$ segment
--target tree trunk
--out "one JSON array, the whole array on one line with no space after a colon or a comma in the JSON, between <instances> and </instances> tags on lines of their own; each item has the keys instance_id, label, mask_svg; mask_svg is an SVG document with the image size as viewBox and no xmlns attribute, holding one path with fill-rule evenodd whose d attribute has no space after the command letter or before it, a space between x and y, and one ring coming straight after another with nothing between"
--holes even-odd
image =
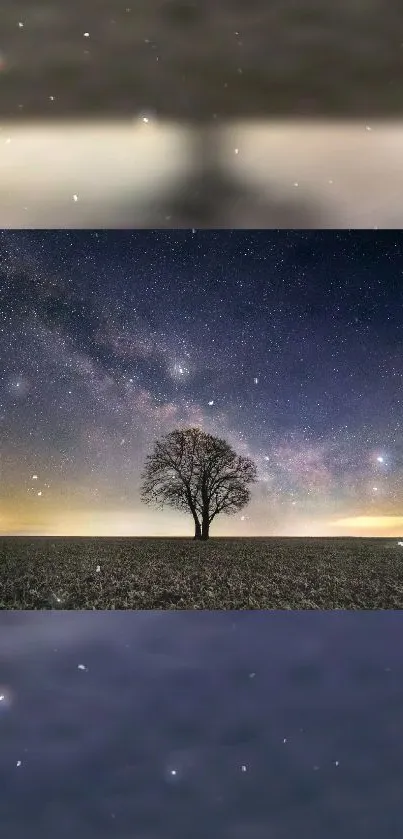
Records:
<instances>
[{"instance_id":1,"label":"tree trunk","mask_svg":"<svg viewBox=\"0 0 403 839\"><path fill-rule=\"evenodd\" d=\"M200 540L202 537L202 533L200 524L198 520L195 520L195 531L194 540Z\"/></svg>"},{"instance_id":2,"label":"tree trunk","mask_svg":"<svg viewBox=\"0 0 403 839\"><path fill-rule=\"evenodd\" d=\"M203 184L208 178L215 182L221 179L222 173L223 143L221 125L209 120L198 124L193 130L192 136L193 168L194 175L200 177L200 183Z\"/></svg>"},{"instance_id":3,"label":"tree trunk","mask_svg":"<svg viewBox=\"0 0 403 839\"><path fill-rule=\"evenodd\" d=\"M201 539L204 540L208 540L209 538L209 523L208 516L204 516L202 522Z\"/></svg>"}]
</instances>

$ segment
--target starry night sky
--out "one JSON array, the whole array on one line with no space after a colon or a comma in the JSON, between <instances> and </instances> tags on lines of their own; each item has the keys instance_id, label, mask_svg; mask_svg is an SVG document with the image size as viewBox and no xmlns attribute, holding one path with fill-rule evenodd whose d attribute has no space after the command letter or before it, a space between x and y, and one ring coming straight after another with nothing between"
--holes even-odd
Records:
<instances>
[{"instance_id":1,"label":"starry night sky","mask_svg":"<svg viewBox=\"0 0 403 839\"><path fill-rule=\"evenodd\" d=\"M140 472L155 439L181 425L197 425L228 440L238 452L254 459L260 475L250 505L235 517L217 517L211 535L400 535L403 530L403 449L401 431L403 363L403 235L396 231L174 231L3 231L0 236L1 480L0 534L105 535L192 535L192 518L168 508L162 512L141 504L138 491Z\"/></svg>"},{"instance_id":2,"label":"starry night sky","mask_svg":"<svg viewBox=\"0 0 403 839\"><path fill-rule=\"evenodd\" d=\"M58 837L62 839L190 839L291 839L305 835L311 839L402 838L402 762L403 680L401 645L403 618L402 612L123 612L20 612L0 613L0 740L0 821L7 839Z\"/></svg>"}]
</instances>

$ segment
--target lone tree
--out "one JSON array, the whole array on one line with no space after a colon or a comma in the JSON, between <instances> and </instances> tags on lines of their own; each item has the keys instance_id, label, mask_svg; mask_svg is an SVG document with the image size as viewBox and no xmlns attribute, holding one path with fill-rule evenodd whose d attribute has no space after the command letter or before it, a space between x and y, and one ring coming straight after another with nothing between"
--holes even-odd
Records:
<instances>
[{"instance_id":1,"label":"lone tree","mask_svg":"<svg viewBox=\"0 0 403 839\"><path fill-rule=\"evenodd\" d=\"M208 540L211 521L221 512L230 515L242 509L250 500L249 484L257 481L257 470L252 460L236 454L226 440L204 433L200 428L176 429L156 442L152 454L148 455L142 476L141 499L144 503L154 504L162 508L166 505L182 510L190 511L193 517L195 526L195 539Z\"/></svg>"}]
</instances>

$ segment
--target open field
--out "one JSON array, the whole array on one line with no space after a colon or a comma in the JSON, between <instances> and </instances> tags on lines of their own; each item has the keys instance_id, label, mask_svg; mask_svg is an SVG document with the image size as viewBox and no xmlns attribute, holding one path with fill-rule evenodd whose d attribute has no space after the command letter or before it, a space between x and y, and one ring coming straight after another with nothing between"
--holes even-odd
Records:
<instances>
[{"instance_id":1,"label":"open field","mask_svg":"<svg viewBox=\"0 0 403 839\"><path fill-rule=\"evenodd\" d=\"M73 4L58 0L3 0L1 7L1 117L134 116L143 109L171 119L186 119L284 115L305 115L351 117L398 116L401 112L403 6L398 0L389 0L387 6L379 0L340 0L336 3L307 0L302 4L297 0L220 0L135 0L82 0Z\"/></svg>"},{"instance_id":2,"label":"open field","mask_svg":"<svg viewBox=\"0 0 403 839\"><path fill-rule=\"evenodd\" d=\"M213 538L207 543L194 543L192 539L110 538L1 537L0 542L0 609L213 609L403 609L403 551L396 539L272 538L241 539Z\"/></svg>"}]
</instances>

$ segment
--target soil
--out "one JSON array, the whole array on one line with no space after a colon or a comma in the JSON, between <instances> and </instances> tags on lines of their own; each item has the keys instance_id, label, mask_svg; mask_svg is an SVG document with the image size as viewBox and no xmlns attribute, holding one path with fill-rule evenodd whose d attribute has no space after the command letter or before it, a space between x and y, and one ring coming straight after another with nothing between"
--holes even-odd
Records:
<instances>
[{"instance_id":1,"label":"soil","mask_svg":"<svg viewBox=\"0 0 403 839\"><path fill-rule=\"evenodd\" d=\"M403 609L403 552L396 539L277 538L249 539L212 538L206 543L196 543L192 539L114 538L0 538L0 609L143 609L254 610Z\"/></svg>"}]
</instances>

